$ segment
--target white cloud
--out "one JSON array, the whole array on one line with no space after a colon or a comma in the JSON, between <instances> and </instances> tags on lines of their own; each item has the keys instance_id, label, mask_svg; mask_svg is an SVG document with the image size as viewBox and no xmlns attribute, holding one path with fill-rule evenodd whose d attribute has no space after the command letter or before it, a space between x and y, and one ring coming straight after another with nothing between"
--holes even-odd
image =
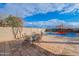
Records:
<instances>
[{"instance_id":1,"label":"white cloud","mask_svg":"<svg viewBox=\"0 0 79 59\"><path fill-rule=\"evenodd\" d=\"M2 13L6 14L4 13L8 14L17 15L15 16L24 17L29 16L39 13L44 13L56 11L63 11L60 13L67 13L73 11L75 9L79 9L79 4L69 4L55 3L45 3L47 4L43 3L39 3L35 4L30 3L22 4L8 4L10 3L6 4L4 8L0 9L0 13Z\"/></svg>"},{"instance_id":2,"label":"white cloud","mask_svg":"<svg viewBox=\"0 0 79 59\"><path fill-rule=\"evenodd\" d=\"M79 28L79 22L70 22L69 24L73 26L73 28Z\"/></svg>"},{"instance_id":3,"label":"white cloud","mask_svg":"<svg viewBox=\"0 0 79 59\"><path fill-rule=\"evenodd\" d=\"M21 17L23 18L27 16L31 16L31 15L37 14L37 13L47 13L47 12L53 12L53 11L61 11L61 13L70 13L70 12L75 14L75 11L78 11L79 12L78 8L79 9L79 4L75 3L74 4L62 4L62 3L47 3L46 4L44 3L42 4L42 3L37 3L37 4L35 3L35 4L32 4L32 3L25 3L25 4L11 4L9 3L5 5L5 7L4 8L0 8L0 13L1 15L0 15L0 18L2 17L2 18L8 17L6 15L8 14L9 15L12 14L12 15L18 16L18 17ZM27 22L25 24L29 24L29 25L40 25L40 26L46 26L47 25L47 26L56 26L56 25L64 24L66 27L72 27L72 28L78 27L79 28L78 24L79 25L79 23L76 22L70 22L69 23L61 20L53 19L48 21L39 21L39 22ZM5 15L4 14L5 14ZM4 15L4 16L3 15Z\"/></svg>"},{"instance_id":4,"label":"white cloud","mask_svg":"<svg viewBox=\"0 0 79 59\"><path fill-rule=\"evenodd\" d=\"M71 13L69 12L74 13L76 10L79 11L78 8L79 10L79 4L75 3L70 6L66 8L65 7L65 11L61 13Z\"/></svg>"},{"instance_id":5,"label":"white cloud","mask_svg":"<svg viewBox=\"0 0 79 59\"><path fill-rule=\"evenodd\" d=\"M66 28L79 28L79 22L66 22L61 20L55 19L50 19L52 20L45 21L33 22L25 22L24 24L27 26L33 26L44 27L48 27L48 26L52 28L57 27L55 26L62 25L63 23L65 29Z\"/></svg>"}]
</instances>

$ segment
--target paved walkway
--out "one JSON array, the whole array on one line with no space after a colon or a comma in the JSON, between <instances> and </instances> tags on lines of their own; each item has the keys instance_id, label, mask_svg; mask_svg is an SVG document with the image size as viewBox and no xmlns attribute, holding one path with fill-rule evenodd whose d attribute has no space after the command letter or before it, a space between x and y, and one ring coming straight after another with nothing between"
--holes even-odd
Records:
<instances>
[{"instance_id":1,"label":"paved walkway","mask_svg":"<svg viewBox=\"0 0 79 59\"><path fill-rule=\"evenodd\" d=\"M56 55L54 54L53 54L50 52L40 47L33 44L32 45L28 44L21 43L24 41L11 41L9 42L4 42L0 43L0 56L49 56L47 55L51 56L49 55Z\"/></svg>"},{"instance_id":2,"label":"paved walkway","mask_svg":"<svg viewBox=\"0 0 79 59\"><path fill-rule=\"evenodd\" d=\"M75 56L79 55L79 40L75 40L74 38L74 40L66 38L60 37L56 37L50 36L52 37L47 36L43 36L42 40L39 42L34 43L36 44L36 45L41 47L46 50L50 51L50 52L55 54L58 55L77 55Z\"/></svg>"},{"instance_id":3,"label":"paved walkway","mask_svg":"<svg viewBox=\"0 0 79 59\"><path fill-rule=\"evenodd\" d=\"M35 41L32 45L27 43L24 43L23 40L17 40L6 42L1 42L0 45L0 57L1 55L4 56L52 56L65 55L77 55L75 56L79 55L79 42L77 41L78 42L72 41L74 42L70 41L72 42L68 41L70 42L61 39L51 38L54 40L47 40L46 38L44 37L43 39L45 38L46 40L40 40L42 41L36 42Z\"/></svg>"}]
</instances>

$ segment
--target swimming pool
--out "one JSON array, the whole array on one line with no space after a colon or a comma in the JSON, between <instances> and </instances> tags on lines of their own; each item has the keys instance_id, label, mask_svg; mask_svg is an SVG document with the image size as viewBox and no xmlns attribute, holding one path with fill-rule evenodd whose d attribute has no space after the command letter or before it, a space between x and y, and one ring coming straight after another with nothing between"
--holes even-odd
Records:
<instances>
[{"instance_id":1,"label":"swimming pool","mask_svg":"<svg viewBox=\"0 0 79 59\"><path fill-rule=\"evenodd\" d=\"M64 37L72 37L70 38L75 37L79 37L79 35L78 35L75 33L70 32L70 33L63 34L59 34L52 32L45 32L46 35L51 35Z\"/></svg>"}]
</instances>

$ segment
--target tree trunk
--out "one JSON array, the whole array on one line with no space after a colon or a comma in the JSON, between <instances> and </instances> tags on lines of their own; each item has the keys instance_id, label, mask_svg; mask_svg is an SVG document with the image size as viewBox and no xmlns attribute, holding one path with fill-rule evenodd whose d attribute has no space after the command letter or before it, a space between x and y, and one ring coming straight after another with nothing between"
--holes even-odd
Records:
<instances>
[{"instance_id":1,"label":"tree trunk","mask_svg":"<svg viewBox=\"0 0 79 59\"><path fill-rule=\"evenodd\" d=\"M12 27L12 31L15 39L16 39L15 27Z\"/></svg>"}]
</instances>

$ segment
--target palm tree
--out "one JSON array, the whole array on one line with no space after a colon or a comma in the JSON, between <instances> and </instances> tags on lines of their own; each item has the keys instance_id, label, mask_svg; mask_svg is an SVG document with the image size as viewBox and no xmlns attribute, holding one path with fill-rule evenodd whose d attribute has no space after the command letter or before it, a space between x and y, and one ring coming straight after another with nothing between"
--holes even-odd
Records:
<instances>
[{"instance_id":1,"label":"palm tree","mask_svg":"<svg viewBox=\"0 0 79 59\"><path fill-rule=\"evenodd\" d=\"M12 27L12 31L15 38L16 38L16 36L19 32L21 38L21 34L23 25L23 22L19 17L11 16L11 15L6 18L6 20L7 24L8 22L8 26Z\"/></svg>"}]
</instances>

